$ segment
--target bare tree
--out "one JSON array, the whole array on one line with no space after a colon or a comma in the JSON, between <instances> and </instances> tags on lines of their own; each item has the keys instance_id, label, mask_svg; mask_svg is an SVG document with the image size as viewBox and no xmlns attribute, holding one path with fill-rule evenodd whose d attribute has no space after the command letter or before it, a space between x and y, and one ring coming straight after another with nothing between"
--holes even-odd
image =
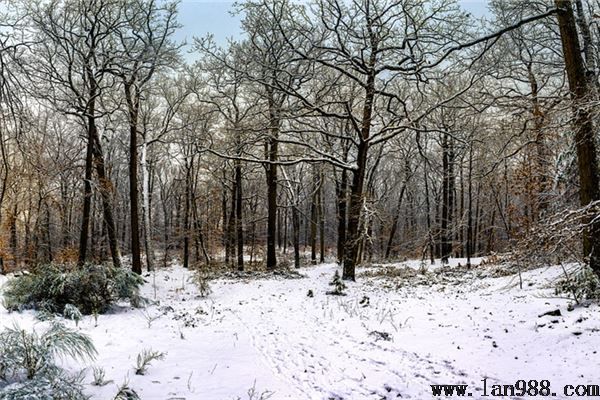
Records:
<instances>
[{"instance_id":1,"label":"bare tree","mask_svg":"<svg viewBox=\"0 0 600 400\"><path fill-rule=\"evenodd\" d=\"M600 180L599 176L594 124L592 118L592 114L588 107L588 102L594 100L593 93L586 75L586 71L578 36L577 26L570 1L562 0L554 0L558 11L557 16L560 32L566 69L573 102L573 110L575 117L574 124L579 177L579 193L581 205L586 206L594 201L600 200ZM586 230L583 236L583 250L585 255L589 255L590 268L600 277L600 221L596 221Z\"/></svg>"},{"instance_id":2,"label":"bare tree","mask_svg":"<svg viewBox=\"0 0 600 400\"><path fill-rule=\"evenodd\" d=\"M69 2L55 0L46 4L34 5L28 10L32 25L35 30L34 37L35 42L34 59L29 63L31 76L44 91L33 93L49 101L66 114L77 115L85 127L87 144L86 154L83 201L83 212L79 248L79 264L85 263L87 254L92 192L92 172L95 167L99 182L99 190L102 197L104 219L113 263L120 267L120 256L113 213L113 185L106 172L105 160L97 121L110 110L99 110L100 96L113 85L107 71L112 62L113 53L107 52L107 42L113 30L120 22L111 8L113 4L110 0L79 1Z\"/></svg>"},{"instance_id":3,"label":"bare tree","mask_svg":"<svg viewBox=\"0 0 600 400\"><path fill-rule=\"evenodd\" d=\"M144 91L156 72L166 68L170 68L178 62L178 47L172 41L172 36L178 26L176 20L176 3L160 4L154 0L131 0L123 9L125 23L114 33L120 39L114 62L110 67L110 72L120 78L126 103L129 126L129 180L132 268L137 274L142 272L141 259L139 208L138 165L139 160L138 143L140 104L142 100Z\"/></svg>"}]
</instances>

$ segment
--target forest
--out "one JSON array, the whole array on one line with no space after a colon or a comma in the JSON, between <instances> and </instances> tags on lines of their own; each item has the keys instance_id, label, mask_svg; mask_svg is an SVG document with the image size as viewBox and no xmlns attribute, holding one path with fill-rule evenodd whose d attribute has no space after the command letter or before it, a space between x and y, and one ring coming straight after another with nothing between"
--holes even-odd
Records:
<instances>
[{"instance_id":1,"label":"forest","mask_svg":"<svg viewBox=\"0 0 600 400\"><path fill-rule=\"evenodd\" d=\"M180 3L163 0L0 0L0 286L0 399L353 399L431 398L433 385L467 384L481 393L481 379L491 376L497 385L528 381L527 394L567 398L567 384L582 385L580 397L597 393L600 376L591 366L600 323L600 173L598 166L600 91L600 0L488 0L485 15L473 15L457 0L242 0L229 8L240 24L240 35L223 41L210 34L181 41ZM133 347L142 348L131 371ZM95 360L96 366L80 371L82 362ZM566 366L583 359L580 371ZM552 350L535 352L532 342Z\"/></svg>"}]
</instances>

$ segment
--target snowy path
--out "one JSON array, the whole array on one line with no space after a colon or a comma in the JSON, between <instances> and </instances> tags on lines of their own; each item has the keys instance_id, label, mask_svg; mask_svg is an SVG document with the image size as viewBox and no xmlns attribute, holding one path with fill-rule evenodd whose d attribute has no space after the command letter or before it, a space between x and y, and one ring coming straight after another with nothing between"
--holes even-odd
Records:
<instances>
[{"instance_id":1,"label":"snowy path","mask_svg":"<svg viewBox=\"0 0 600 400\"><path fill-rule=\"evenodd\" d=\"M368 399L397 398L400 393L405 398L410 398L406 390L409 382L428 389L430 384L443 381L460 383L466 380L442 362L431 361L403 349L402 344L379 340L369 333L373 331L387 332L394 336L394 329L403 329L389 318L394 313L385 302L364 307L358 303L363 295L359 285L348 291L359 290L353 296L347 297L324 296L333 266L321 266L316 269L306 271L309 276L291 287L290 281L263 281L253 296L249 298L239 291L231 291L231 299L228 303L241 305L233 312L251 335L254 344L277 375L282 377L306 398L315 399ZM315 298L307 298L308 289L314 290ZM431 393L420 391L419 396Z\"/></svg>"},{"instance_id":2,"label":"snowy path","mask_svg":"<svg viewBox=\"0 0 600 400\"><path fill-rule=\"evenodd\" d=\"M525 290L515 288L511 277L468 280L459 285L439 284L428 286L385 288L385 281L375 278L361 278L350 286L346 297L326 296L335 264L302 269L305 279L222 280L213 283L213 294L206 299L198 298L192 284L186 281L187 272L177 267L156 274L156 304L143 311L127 309L98 318L98 327L90 316L80 324L80 329L91 335L100 353L95 365L104 367L107 375L114 383L101 387L87 386L94 399L107 400L114 396L116 385L127 379L143 400L210 400L249 399L248 390L255 387L256 393L252 400L263 398L300 400L309 399L431 399L430 384L469 384L472 388L481 387L481 378L488 377L491 383L513 383L519 379L548 379L557 392L566 383L600 383L596 352L600 328L599 307L579 308L572 312L566 310L567 301L548 297L553 291L545 286L558 269L542 269L525 273ZM139 352L146 348L167 352L166 359L152 363L146 376L134 375L132 367ZM8 314L0 306L0 327L16 321L23 326L45 325L35 320L32 313ZM537 316L556 307L562 311L561 317ZM145 297L154 298L151 276L144 289ZM369 305L360 304L365 295L369 297ZM306 296L311 289L315 297ZM148 326L150 317L157 318Z\"/></svg>"}]
</instances>

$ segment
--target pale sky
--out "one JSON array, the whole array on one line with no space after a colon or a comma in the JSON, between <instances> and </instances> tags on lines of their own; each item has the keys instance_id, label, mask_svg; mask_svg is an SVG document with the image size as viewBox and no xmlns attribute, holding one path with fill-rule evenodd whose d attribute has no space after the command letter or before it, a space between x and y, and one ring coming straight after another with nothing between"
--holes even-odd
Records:
<instances>
[{"instance_id":1,"label":"pale sky","mask_svg":"<svg viewBox=\"0 0 600 400\"><path fill-rule=\"evenodd\" d=\"M232 16L230 12L234 3L233 1L203 0L181 0L179 7L179 13L178 20L183 26L177 34L179 40L186 40L189 44L194 36L201 37L211 32L215 36L215 40L219 43L224 43L228 37L236 37L240 35L240 20L239 16Z\"/></svg>"},{"instance_id":2,"label":"pale sky","mask_svg":"<svg viewBox=\"0 0 600 400\"><path fill-rule=\"evenodd\" d=\"M240 34L240 20L239 16L232 16L230 12L234 3L233 1L221 0L181 0L179 8L179 20L183 27L177 34L177 40L187 40L188 44L194 36L200 37L204 36L208 33L212 33L219 44L225 44L227 37L238 37ZM460 4L467 10L476 16L483 16L487 11L487 0L459 0Z\"/></svg>"}]
</instances>

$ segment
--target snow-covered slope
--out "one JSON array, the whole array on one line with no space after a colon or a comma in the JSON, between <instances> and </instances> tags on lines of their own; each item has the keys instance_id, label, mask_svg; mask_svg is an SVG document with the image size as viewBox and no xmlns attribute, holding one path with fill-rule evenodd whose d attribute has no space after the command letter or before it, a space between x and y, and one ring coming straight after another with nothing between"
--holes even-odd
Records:
<instances>
[{"instance_id":1,"label":"snow-covered slope","mask_svg":"<svg viewBox=\"0 0 600 400\"><path fill-rule=\"evenodd\" d=\"M187 399L196 400L265 399L271 394L270 399L432 399L430 384L470 384L476 399L484 377L489 378L488 385L495 383L509 384L521 379L548 379L557 393L562 391L562 385L600 383L600 371L597 367L600 320L600 307L594 306L567 311L568 301L552 297L551 281L561 273L558 268L537 269L524 274L524 289L519 289L515 277L478 278L468 273L451 280L438 280L432 285L405 285L400 278L383 278L371 273L348 285L347 296L326 296L336 264L326 264L300 270L306 277L299 279L231 279L212 282L213 294L204 299L198 297L196 289L187 279L188 271L175 267L148 277L143 295L158 302L144 310L126 308L98 318L86 317L78 327L92 337L100 354L94 365L103 367L114 383L103 387L87 386L94 399L111 399L117 391L116 386L127 379L143 400ZM133 368L137 354L147 348L167 353L165 360L153 362L145 376L135 375ZM9 314L0 306L0 327L12 324L43 327L44 323L36 321L32 312ZM557 309L561 311L561 316L538 316ZM89 370L87 382L91 382L92 374ZM254 398L247 392L255 388ZM83 366L69 365L74 370ZM306 296L311 289L314 297Z\"/></svg>"}]
</instances>

